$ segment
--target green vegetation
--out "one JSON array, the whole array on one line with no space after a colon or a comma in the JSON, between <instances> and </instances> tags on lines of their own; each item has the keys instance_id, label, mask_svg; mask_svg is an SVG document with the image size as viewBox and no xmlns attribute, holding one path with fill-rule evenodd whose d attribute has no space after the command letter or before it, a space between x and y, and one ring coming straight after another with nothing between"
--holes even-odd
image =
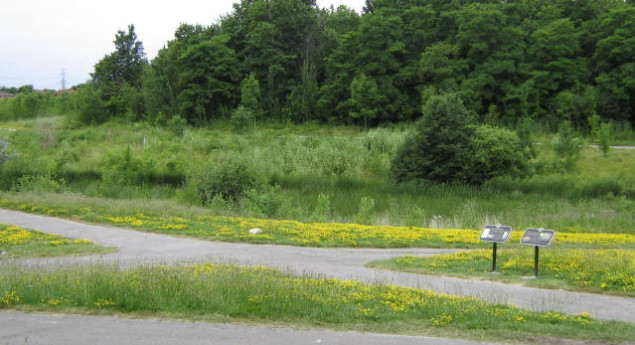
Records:
<instances>
[{"instance_id":1,"label":"green vegetation","mask_svg":"<svg viewBox=\"0 0 635 345\"><path fill-rule=\"evenodd\" d=\"M402 287L366 285L358 282L311 277L301 277L264 267L243 267L227 265L204 264L184 267L146 267L123 270L115 266L65 267L54 270L10 266L0 272L0 308L31 308L54 311L74 310L102 312L117 312L135 315L155 315L223 321L231 320L265 322L365 331L442 336L460 335L465 338L515 341L531 338L540 343L534 336L580 339L588 341L614 342L627 341L635 337L635 326L625 323L599 321L587 314L569 316L554 312L530 312L513 306L489 304L477 299L443 295L428 291Z\"/></svg>"},{"instance_id":2,"label":"green vegetation","mask_svg":"<svg viewBox=\"0 0 635 345\"><path fill-rule=\"evenodd\" d=\"M134 31L134 25L116 33L113 52L97 62L90 83L74 88L92 97L83 97L68 109L85 109L77 115L84 123L99 122L112 117L164 123L176 116L198 125L230 119L240 105L250 111L255 122L312 122L374 126L414 120L421 116L421 107L433 94L458 93L466 107L480 122L495 125L516 126L528 117L554 131L564 119L576 130L591 134L603 123L614 123L631 131L635 123L635 89L632 79L634 60L632 42L635 12L632 1L614 0L590 1L546 0L475 1L471 0L448 2L429 0L376 0L368 3L361 15L344 6L321 10L313 0L240 0L235 3L232 12L207 25L182 24L153 60L147 62L141 40ZM8 91L19 92L19 100L7 100L13 106L0 105L0 120L32 117L42 109L35 105L39 95L27 87ZM94 115L86 110L87 101L95 106ZM16 111L18 102L28 111ZM597 116L595 127L587 120ZM250 91L243 94L245 84Z\"/></svg>"},{"instance_id":3,"label":"green vegetation","mask_svg":"<svg viewBox=\"0 0 635 345\"><path fill-rule=\"evenodd\" d=\"M423 107L423 116L416 122L414 133L404 142L392 164L392 171L397 181L424 180L439 183L457 182L478 185L499 176L522 177L529 173L529 161L531 157L531 149L523 146L516 134L505 129L484 125L477 126L460 99L456 94L447 94L442 96L432 96Z\"/></svg>"},{"instance_id":4,"label":"green vegetation","mask_svg":"<svg viewBox=\"0 0 635 345\"><path fill-rule=\"evenodd\" d=\"M107 210L113 199L140 200L144 202L130 202L129 209L150 215L196 212L215 215L297 220L304 222L354 222L366 224L443 228L480 229L484 224L501 222L519 228L541 226L568 232L622 233L631 231L634 211L635 177L631 172L635 156L634 150L612 150L606 158L598 148L583 147L575 171L562 173L549 136L544 136L543 145L535 145L536 157L531 162L537 174L521 181L506 177L495 178L479 186L421 183L396 184L390 181L391 162L408 131L400 128L381 128L364 131L352 127L282 126L271 124L240 134L235 133L231 124L223 123L207 128L182 127L175 123L176 132L149 124L109 122L97 126L69 127L63 118L56 117L1 124L12 131L0 131L0 137L8 138L10 159L2 165L0 184L5 191L0 198L69 209L95 204ZM133 216L115 211L96 211L106 216ZM88 198L105 198L100 203Z\"/></svg>"},{"instance_id":5,"label":"green vegetation","mask_svg":"<svg viewBox=\"0 0 635 345\"><path fill-rule=\"evenodd\" d=\"M209 26L182 24L153 61L147 61L133 25L115 35L115 50L97 63L91 81L60 94L34 91L32 87L9 90L18 96L0 101L0 207L209 239L311 246L484 248L477 231L485 224L502 223L516 228L543 227L558 230L557 243L545 253L542 277L530 284L633 296L633 227L635 211L635 150L612 149L610 145L635 143L634 12L633 1L508 0L494 1L373 0L360 15L345 7L320 10L314 0L239 0L230 13ZM635 338L633 325L595 321L587 315L567 316L556 313L538 313L411 289L296 277L271 269L205 265L184 268L156 267L122 270L112 266L60 268L54 272L15 266L0 272L0 307L97 310L197 318L288 322L337 328L449 336L461 334L478 339L524 340L535 335L616 343ZM486 250L440 257L396 259L387 266L429 273L482 275L487 268ZM21 230L41 242L13 244L6 252L14 256L68 247L55 254L67 255L80 245L90 253L99 249ZM501 279L515 281L527 272L526 250L501 251ZM4 226L0 244L16 238ZM263 233L248 233L257 226Z\"/></svg>"},{"instance_id":6,"label":"green vegetation","mask_svg":"<svg viewBox=\"0 0 635 345\"><path fill-rule=\"evenodd\" d=\"M146 206L139 207L130 202L120 202L115 205L109 205L106 201L82 199L83 203L81 207L76 205L76 200L67 200L68 208L59 207L65 202L42 202L35 204L0 199L0 207L29 212L58 216L135 228L146 231L189 236L218 241L282 244L321 247L422 247L445 248L472 248L480 245L479 230L440 229L332 223L302 223L298 221L217 216L210 216L202 210L182 209L167 211ZM569 248L586 248L591 249L604 248L635 249L635 236L631 234L573 233L562 232L558 238L558 247ZM250 235L249 229L260 228L262 232ZM513 235L513 241L518 241L521 233L516 231Z\"/></svg>"},{"instance_id":7,"label":"green vegetation","mask_svg":"<svg viewBox=\"0 0 635 345\"><path fill-rule=\"evenodd\" d=\"M68 239L58 235L42 233L42 232L24 229L14 226L0 224L0 252L2 252L0 259L35 257L74 256L94 254L102 254L114 251L114 249L101 247L94 244L87 240L81 239Z\"/></svg>"},{"instance_id":8,"label":"green vegetation","mask_svg":"<svg viewBox=\"0 0 635 345\"><path fill-rule=\"evenodd\" d=\"M523 283L528 286L631 296L635 296L635 253L631 250L610 249L596 250L565 249L559 246L554 246L540 252L539 279L523 280L522 277L533 276L534 262L534 252L531 247L499 250L497 257L497 272L502 274L490 274L492 266L492 250L477 250L445 255L437 255L430 257L420 257L408 256L370 263L369 266L425 274L438 274L503 281L510 283Z\"/></svg>"}]
</instances>

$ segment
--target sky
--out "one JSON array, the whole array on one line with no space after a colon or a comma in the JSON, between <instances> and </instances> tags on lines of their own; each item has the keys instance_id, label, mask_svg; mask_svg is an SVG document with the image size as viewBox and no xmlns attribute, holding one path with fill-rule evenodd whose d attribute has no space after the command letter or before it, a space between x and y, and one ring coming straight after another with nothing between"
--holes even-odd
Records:
<instances>
[{"instance_id":1,"label":"sky","mask_svg":"<svg viewBox=\"0 0 635 345\"><path fill-rule=\"evenodd\" d=\"M95 64L106 55L114 51L113 41L118 30L126 30L129 24L134 24L138 39L142 41L148 58L153 59L159 50L172 38L175 30L182 23L209 25L217 22L221 16L230 13L235 0L110 0L106 1L82 0L19 0L4 2L0 7L0 86L15 87L30 84L36 89L61 89L63 79L67 88L88 81ZM316 0L320 8L345 5L360 12L366 0Z\"/></svg>"}]
</instances>

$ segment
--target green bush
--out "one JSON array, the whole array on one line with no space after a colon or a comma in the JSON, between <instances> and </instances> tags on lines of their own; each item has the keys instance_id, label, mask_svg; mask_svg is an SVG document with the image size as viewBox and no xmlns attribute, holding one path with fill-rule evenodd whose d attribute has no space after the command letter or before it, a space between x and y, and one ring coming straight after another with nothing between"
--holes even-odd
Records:
<instances>
[{"instance_id":1,"label":"green bush","mask_svg":"<svg viewBox=\"0 0 635 345\"><path fill-rule=\"evenodd\" d=\"M19 93L15 98L6 99L0 102L0 120L32 119L37 117L46 115L48 109L52 102L53 95L51 93L31 92Z\"/></svg>"},{"instance_id":2,"label":"green bush","mask_svg":"<svg viewBox=\"0 0 635 345\"><path fill-rule=\"evenodd\" d=\"M580 191L582 196L587 197L597 198L602 197L607 197L618 196L623 193L623 188L619 182L616 178L610 177L612 178L604 178L588 182L580 187Z\"/></svg>"},{"instance_id":3,"label":"green bush","mask_svg":"<svg viewBox=\"0 0 635 345\"><path fill-rule=\"evenodd\" d=\"M9 160L11 156L8 150L9 144L8 140L4 138L0 138L0 168L1 170L5 162Z\"/></svg>"},{"instance_id":4,"label":"green bush","mask_svg":"<svg viewBox=\"0 0 635 345\"><path fill-rule=\"evenodd\" d=\"M187 120L183 118L178 115L174 115L176 116L172 116L169 120L167 120L166 126L167 128L174 136L179 137L183 137L185 133L185 131L187 127Z\"/></svg>"},{"instance_id":5,"label":"green bush","mask_svg":"<svg viewBox=\"0 0 635 345\"><path fill-rule=\"evenodd\" d=\"M280 186L263 185L245 191L244 196L243 205L249 215L253 217L280 218L282 217L282 211L287 210L291 207L292 203L291 199L284 193Z\"/></svg>"},{"instance_id":6,"label":"green bush","mask_svg":"<svg viewBox=\"0 0 635 345\"><path fill-rule=\"evenodd\" d=\"M553 149L557 159L555 163L555 168L561 172L573 172L576 168L577 163L579 159L582 146L582 143L576 136L568 120L561 123L556 139L553 144Z\"/></svg>"},{"instance_id":7,"label":"green bush","mask_svg":"<svg viewBox=\"0 0 635 345\"><path fill-rule=\"evenodd\" d=\"M58 179L54 176L49 174L50 175L28 175L18 178L16 183L13 188L17 192L25 192L48 193L58 193L63 191L64 181L63 179Z\"/></svg>"},{"instance_id":8,"label":"green bush","mask_svg":"<svg viewBox=\"0 0 635 345\"><path fill-rule=\"evenodd\" d=\"M529 162L532 154L529 149L524 146L517 135L513 132L506 129L494 127L489 125L481 125L475 127L475 134L470 142L471 146L470 150L471 158L468 171L467 182L473 184L481 184L495 177L503 176L518 177L524 177L529 175Z\"/></svg>"},{"instance_id":9,"label":"green bush","mask_svg":"<svg viewBox=\"0 0 635 345\"><path fill-rule=\"evenodd\" d=\"M466 180L467 174L464 168L468 165L469 157L470 139L474 134L473 120L459 97L455 94L447 94L439 96L432 96L422 108L422 117L416 122L414 133L407 138L392 163L392 172L395 179L399 182L416 179L422 179L440 183Z\"/></svg>"},{"instance_id":10,"label":"green bush","mask_svg":"<svg viewBox=\"0 0 635 345\"><path fill-rule=\"evenodd\" d=\"M251 110L241 105L232 113L231 119L231 123L234 130L238 133L243 133L248 131L254 128L254 124L255 118Z\"/></svg>"},{"instance_id":11,"label":"green bush","mask_svg":"<svg viewBox=\"0 0 635 345\"><path fill-rule=\"evenodd\" d=\"M236 201L248 190L256 186L259 180L253 168L239 159L229 159L231 160L222 161L216 164L208 166L204 172L193 175L189 181L195 185L200 200L203 205L206 205L216 197L219 197L225 200L232 201Z\"/></svg>"},{"instance_id":12,"label":"green bush","mask_svg":"<svg viewBox=\"0 0 635 345\"><path fill-rule=\"evenodd\" d=\"M99 93L91 84L83 87L79 90L78 103L78 110L76 115L76 119L79 123L83 124L102 123L109 119L110 115L106 105L100 97Z\"/></svg>"},{"instance_id":13,"label":"green bush","mask_svg":"<svg viewBox=\"0 0 635 345\"><path fill-rule=\"evenodd\" d=\"M450 183L454 182L474 184L479 184L498 176L525 176L528 172L528 161L532 154L525 148L515 132L487 125L475 125L473 118L466 109L461 100L455 93L431 97L422 109L423 116L415 125L415 130L405 141L392 163L392 173L397 182L420 179L438 183Z\"/></svg>"}]
</instances>

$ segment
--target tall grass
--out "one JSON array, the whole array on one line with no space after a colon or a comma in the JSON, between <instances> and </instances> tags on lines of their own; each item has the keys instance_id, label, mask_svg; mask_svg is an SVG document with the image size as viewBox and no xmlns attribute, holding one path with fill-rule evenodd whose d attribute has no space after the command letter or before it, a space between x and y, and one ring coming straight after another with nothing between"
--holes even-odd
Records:
<instances>
[{"instance_id":1,"label":"tall grass","mask_svg":"<svg viewBox=\"0 0 635 345\"><path fill-rule=\"evenodd\" d=\"M390 179L390 161L406 134L403 128L380 128L367 131L344 127L268 125L241 135L231 132L229 124L220 123L205 129L188 128L179 136L169 129L138 123L110 122L106 124L70 129L63 118L54 118L45 123L37 120L21 121L10 125L18 131L3 131L0 135L9 139L10 149L18 155L3 166L0 188L21 193L71 193L100 198L164 200L164 204L205 205L214 214L235 216L294 219L303 221L350 222L447 228L480 228L487 223L503 223L518 227L540 226L563 230L598 232L626 232L630 229L635 211L635 175L631 173L635 158L635 150L612 150L606 158L597 148L584 149L576 172L565 174L541 174L525 180L496 179L482 186L410 184L396 185ZM249 185L237 200L225 200L220 196L208 201L201 198L200 176L232 161L241 161L247 166L248 180L258 182ZM552 158L548 145L536 146L539 155L535 163L547 172Z\"/></svg>"},{"instance_id":2,"label":"tall grass","mask_svg":"<svg viewBox=\"0 0 635 345\"><path fill-rule=\"evenodd\" d=\"M366 285L358 282L292 275L276 269L261 267L243 267L226 265L205 264L185 267L145 267L123 270L114 265L65 267L52 271L48 268L35 269L16 265L7 267L0 272L0 307L31 307L47 310L63 310L69 308L150 315L162 315L213 320L253 320L267 322L380 332L441 335L458 334L465 338L516 339L538 334L542 336L607 341L622 341L632 339L635 334L635 326L624 323L596 321L589 314L570 316L555 312L543 313L526 311L512 306L488 304L477 299L443 295L423 290L382 285Z\"/></svg>"}]
</instances>

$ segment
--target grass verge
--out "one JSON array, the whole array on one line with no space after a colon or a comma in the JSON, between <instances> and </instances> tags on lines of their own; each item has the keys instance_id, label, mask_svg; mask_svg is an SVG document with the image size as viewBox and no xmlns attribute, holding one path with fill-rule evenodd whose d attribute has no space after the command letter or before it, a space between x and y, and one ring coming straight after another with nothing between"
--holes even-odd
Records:
<instances>
[{"instance_id":1,"label":"grass verge","mask_svg":"<svg viewBox=\"0 0 635 345\"><path fill-rule=\"evenodd\" d=\"M426 257L408 256L373 262L367 266L425 274L437 274L502 281L510 283L522 283L528 286L600 293L635 297L635 252L631 250L608 249L604 250L582 250L557 248L548 248L540 252L539 277L531 280L523 279L524 276L533 276L534 264L534 251L529 248L501 250L497 256L497 274L490 274L492 266L492 250L478 250Z\"/></svg>"},{"instance_id":2,"label":"grass verge","mask_svg":"<svg viewBox=\"0 0 635 345\"><path fill-rule=\"evenodd\" d=\"M52 272L49 267L35 268L14 264L0 272L0 308L32 308L51 311L73 310L77 311L170 316L180 318L249 321L364 331L439 336L459 336L463 338L513 341L534 338L537 333L542 337L580 339L602 343L618 343L635 338L635 326L627 323L600 321L587 314L571 316L555 312L532 312L509 305L488 304L477 299L445 295L423 290L385 285L369 285L352 281L296 276L273 268L209 264L181 267L155 266L124 270L113 265L61 267Z\"/></svg>"},{"instance_id":3,"label":"grass verge","mask_svg":"<svg viewBox=\"0 0 635 345\"><path fill-rule=\"evenodd\" d=\"M55 234L51 234L25 229L10 225L0 224L0 252L2 252L0 259L65 256L77 256L95 254L102 254L115 251L115 248L102 247L84 239L69 239Z\"/></svg>"},{"instance_id":4,"label":"grass verge","mask_svg":"<svg viewBox=\"0 0 635 345\"><path fill-rule=\"evenodd\" d=\"M133 201L118 201L119 207L100 202L99 198L91 207L82 207L72 206L64 208L46 203L37 204L12 200L0 199L0 207L27 212L57 216L138 229L145 231L200 238L208 240L219 241L276 244L321 247L372 247L379 248L416 247L439 248L472 248L483 245L480 240L480 230L438 229L415 227L382 226L336 223L304 223L296 221L216 216L209 215L205 210L175 209L168 213L151 214L157 211L150 208L143 208ZM558 235L558 245L588 248L635 248L635 236L630 234L564 233ZM511 241L519 241L520 232L514 232ZM259 233L249 233L254 228L261 229Z\"/></svg>"}]
</instances>

